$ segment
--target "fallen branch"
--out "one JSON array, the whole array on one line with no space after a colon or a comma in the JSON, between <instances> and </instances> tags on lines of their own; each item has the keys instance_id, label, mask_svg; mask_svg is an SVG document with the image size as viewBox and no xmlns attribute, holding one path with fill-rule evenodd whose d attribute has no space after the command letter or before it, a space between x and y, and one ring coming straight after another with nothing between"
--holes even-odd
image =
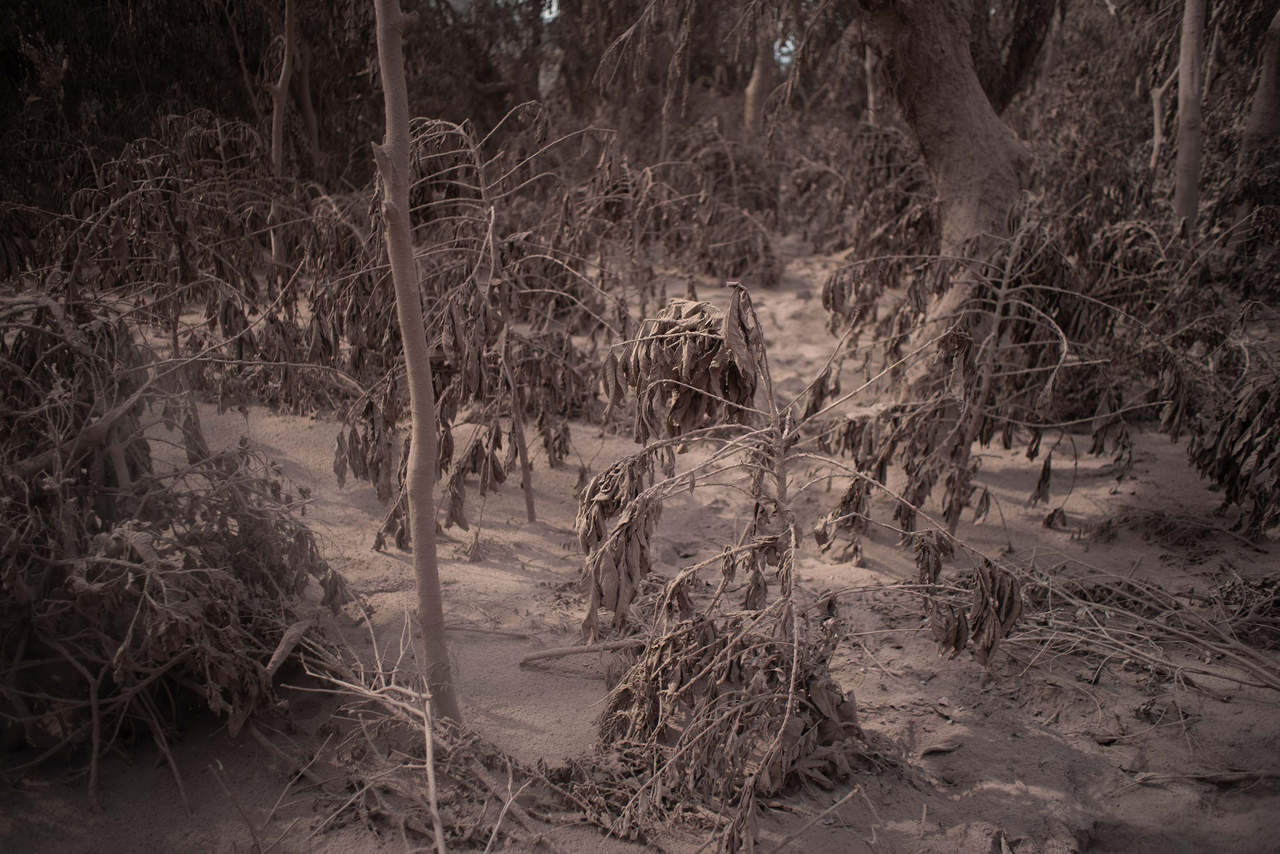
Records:
<instances>
[{"instance_id":1,"label":"fallen branch","mask_svg":"<svg viewBox=\"0 0 1280 854\"><path fill-rule=\"evenodd\" d=\"M1242 771L1228 770L1226 771L1205 771L1163 774L1151 772L1140 772L1135 775L1135 782L1142 785L1158 785L1170 782L1202 782L1222 786L1232 786L1251 785L1264 782L1280 781L1280 771L1256 770Z\"/></svg>"},{"instance_id":2,"label":"fallen branch","mask_svg":"<svg viewBox=\"0 0 1280 854\"><path fill-rule=\"evenodd\" d=\"M140 402L150 385L149 381L144 383L124 401L84 428L76 436L49 449L35 456L10 466L7 473L24 479L42 471L58 460L72 458L84 447L104 444L116 422Z\"/></svg>"},{"instance_id":3,"label":"fallen branch","mask_svg":"<svg viewBox=\"0 0 1280 854\"><path fill-rule=\"evenodd\" d=\"M580 654L630 648L643 648L647 642L645 638L637 636L592 644L553 648L528 655L520 660L519 666L523 668L528 664L535 661L562 658Z\"/></svg>"}]
</instances>

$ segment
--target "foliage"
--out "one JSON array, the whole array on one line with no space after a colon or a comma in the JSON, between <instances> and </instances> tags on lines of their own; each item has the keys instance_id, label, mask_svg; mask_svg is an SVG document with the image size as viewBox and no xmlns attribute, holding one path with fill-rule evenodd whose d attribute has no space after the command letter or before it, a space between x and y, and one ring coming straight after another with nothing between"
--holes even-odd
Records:
<instances>
[{"instance_id":1,"label":"foliage","mask_svg":"<svg viewBox=\"0 0 1280 854\"><path fill-rule=\"evenodd\" d=\"M1241 678L1274 688L1274 669L1240 645L1275 646L1274 583L1228 577L1200 610L1140 582L1077 581L978 557L974 569L942 577L962 514L980 522L993 508L974 445L1020 446L1040 476L1029 501L1059 525L1064 461L1088 448L1126 476L1136 427L1158 421L1240 512L1238 528L1253 537L1280 523L1275 355L1253 333L1274 329L1276 174L1263 150L1252 164L1236 161L1261 33L1278 3L1212 4L1207 72L1204 233L1184 234L1166 211L1172 148L1151 142L1174 118L1151 99L1176 63L1176 3L975 3L972 53L995 104L1037 154L1006 239L984 240L967 259L938 258L939 223L930 173L893 110L868 111L870 97L894 95L864 43L864 4L713 4L562 0L552 16L538 2L427 3L409 37L423 48L409 57L412 123L413 237L440 412L441 525L472 529L479 515L466 499L532 476L531 439L552 467L569 458L569 420L629 421L642 449L590 479L579 498L586 636L639 649L610 695L600 728L607 754L541 779L610 832L643 837L663 820L714 810L722 849L749 846L757 797L809 782L827 786L866 754L853 706L827 672L840 630L829 601L803 604L792 577L801 539L792 506L798 488L842 478L836 500L812 529L818 547L854 561L873 522L893 529L917 554L917 595L943 655L970 649L980 663L1025 644L1124 660L1160 673L1202 672L1199 659L1221 655ZM405 384L383 240L383 201L364 143L378 134L369 3L299 1L300 52L282 177L270 169L262 137L270 83L283 56L276 8L236 0L200 4L181 22L136 2L112 29L85 26L100 11L28 2L0 26L0 61L15 85L0 95L16 119L0 138L0 278L21 290L4 298L4 593L0 713L38 750L90 744L91 762L118 737L166 734L183 709L204 704L238 724L269 699L271 668L297 643L324 657L297 592L311 578L340 593L272 467L244 451L209 455L183 390L197 389L225 407L261 402L295 411L340 413L334 475L367 482L389 509L375 544L410 548L403 495ZM431 838L417 783L434 736L454 799L441 804L451 843L497 834L516 796L477 782L500 770L498 756L460 732L439 730L405 704L423 699L380 663L372 669L326 663L361 699L350 713L363 727L327 754L341 772L332 820L357 810L376 827L403 818L406 837ZM845 252L821 296L839 350L796 400L778 397L748 293L780 281L778 234L797 230L817 253ZM750 516L734 546L660 584L649 553L665 504L676 492L727 480L750 497ZM767 142L741 132L741 100L760 27L774 27L785 86L771 94ZM169 469L152 459L160 421L178 428L188 464ZM281 210L288 269L271 270L264 253L270 209ZM703 277L744 283L699 300ZM154 361L140 343L167 336L168 361ZM154 39L154 68L132 61Z\"/></svg>"},{"instance_id":2,"label":"foliage","mask_svg":"<svg viewBox=\"0 0 1280 854\"><path fill-rule=\"evenodd\" d=\"M674 299L653 318L644 320L635 339L616 347L607 358L603 376L612 408L620 402L624 389L630 388L637 394L634 434L636 442L646 444L650 437L672 438L715 424L748 422L758 380L756 364L763 345L757 328L749 326L744 308L745 290L734 288L728 312L723 312L708 303Z\"/></svg>"},{"instance_id":3,"label":"foliage","mask_svg":"<svg viewBox=\"0 0 1280 854\"><path fill-rule=\"evenodd\" d=\"M1020 582L1014 575L985 559L972 574L972 598L968 610L938 601L931 591L939 582L943 558L951 555L950 545L935 531L925 535L917 535L915 542L915 556L919 574L918 581L925 587L926 609L929 625L941 653L954 657L969 645L979 663L986 666L1000 641L1012 633L1023 613L1023 606Z\"/></svg>"},{"instance_id":4,"label":"foliage","mask_svg":"<svg viewBox=\"0 0 1280 854\"><path fill-rule=\"evenodd\" d=\"M832 680L827 667L839 637L824 612L802 618L793 612L796 604L783 597L767 608L707 616L682 603L680 621L655 634L606 699L599 726L601 742L618 756L623 768L634 782L621 790L628 797L609 828L624 839L693 803L707 803L726 818L715 839L721 851L748 850L756 835L756 800L798 785L811 784L828 790L851 773L862 739L853 696ZM672 600L671 588L663 596Z\"/></svg>"},{"instance_id":5,"label":"foliage","mask_svg":"<svg viewBox=\"0 0 1280 854\"><path fill-rule=\"evenodd\" d=\"M270 24L266 10L244 1L191 3L185 15L173 16L167 2L111 0L91 6L69 0L15 0L0 27L0 52L8 81L0 108L15 120L6 124L0 145L4 153L3 180L15 194L8 199L55 210L92 175L92 161L111 158L125 142L146 135L156 116L204 109L229 119L250 119L249 92L239 82L245 57L236 48L247 49L250 64L268 42ZM232 85L208 86L210 80L228 81Z\"/></svg>"},{"instance_id":6,"label":"foliage","mask_svg":"<svg viewBox=\"0 0 1280 854\"><path fill-rule=\"evenodd\" d=\"M559 465L568 453L564 419L581 416L591 405L594 377L572 336L581 314L562 319L563 305L575 305L573 287L558 287L581 277L564 254L542 243L531 229L504 236L499 227L517 228L521 211L507 196L540 180L535 157L484 154L496 137L478 137L469 125L416 119L411 129L411 199L421 213L414 223L414 239L428 248L423 285L438 409L442 426L440 466L446 485L447 523L467 527L464 504L466 475L481 475L480 495L501 484L515 459L498 460L504 435L526 471L529 464L524 434L527 419L533 420L551 465ZM368 383L368 391L347 414L347 426L335 455L335 471L377 479L379 497L386 502L399 491L386 474L396 471L399 448L393 438L405 405L396 328L388 302L376 296L385 289L386 261L381 244L370 236L382 233L381 189L373 190L367 225L347 227L338 207L316 236L325 256L342 265L342 276L312 289L316 321L350 343L342 366ZM409 545L403 500L397 499L377 539L380 545L388 534L402 547ZM478 428L460 454L454 454L453 425L460 411ZM509 114L510 123L525 123L532 137L545 131L537 109ZM577 292L593 296L598 289L589 286Z\"/></svg>"},{"instance_id":7,"label":"foliage","mask_svg":"<svg viewBox=\"0 0 1280 854\"><path fill-rule=\"evenodd\" d=\"M1244 383L1234 397L1226 399L1218 410L1208 414L1205 424L1193 434L1188 449L1192 461L1203 475L1224 486L1224 504L1238 504L1243 512L1237 527L1254 537L1280 523L1280 375L1272 373L1269 379Z\"/></svg>"},{"instance_id":8,"label":"foliage","mask_svg":"<svg viewBox=\"0 0 1280 854\"><path fill-rule=\"evenodd\" d=\"M167 755L168 738L189 709L203 707L226 717L233 732L272 698L271 679L303 635L315 633L302 592L314 580L322 589L322 602L337 607L346 597L344 585L320 556L314 537L295 515L307 496L288 494L277 469L244 449L210 454L189 398L162 391L174 371L155 368L122 316L99 304L81 302L65 307L47 298L16 296L0 304L6 408L1 426L5 498L0 504L0 528L5 534L0 640L0 714L7 732L31 749L6 760L10 767L26 767L68 750L88 751L92 790L98 759L118 741L149 734ZM179 432L186 462L162 463L152 457L158 424Z\"/></svg>"},{"instance_id":9,"label":"foliage","mask_svg":"<svg viewBox=\"0 0 1280 854\"><path fill-rule=\"evenodd\" d=\"M600 632L598 608L614 611L614 632L638 624L645 644L610 694L600 721L601 737L619 771L584 768L573 784L607 812L609 831L629 838L681 814L693 804L705 804L718 814L716 843L720 850L739 850L754 844L756 797L808 782L827 787L850 773L854 759L865 752L854 702L831 678L826 668L839 639L832 600L823 600L805 617L794 590L794 567L800 540L789 497L791 449L798 439L790 408L777 406L759 322L746 289L733 287L723 312L706 303L677 299L641 325L638 336L609 354L605 374L612 406L630 389L636 395L636 437L646 446L591 480L581 494L576 531L585 554L582 581L590 596L583 632L591 640ZM745 480L754 507L736 547L726 547L722 555L686 568L665 583L650 580L649 542L665 497L733 473ZM713 450L706 460L677 473L673 448L708 444ZM694 603L695 577L713 565L720 568L720 582L710 600ZM746 591L740 609L726 604L725 593L741 573ZM770 399L766 413L748 408L758 383ZM778 584L770 600L769 570Z\"/></svg>"},{"instance_id":10,"label":"foliage","mask_svg":"<svg viewBox=\"0 0 1280 854\"><path fill-rule=\"evenodd\" d=\"M939 234L934 199L928 175L915 146L900 128L859 122L848 127L817 118L778 128L774 144L784 152L782 158L787 175L783 196L788 225L799 227L816 252L835 252L851 248L855 258L882 258L888 264L897 256L908 256L936 250Z\"/></svg>"}]
</instances>

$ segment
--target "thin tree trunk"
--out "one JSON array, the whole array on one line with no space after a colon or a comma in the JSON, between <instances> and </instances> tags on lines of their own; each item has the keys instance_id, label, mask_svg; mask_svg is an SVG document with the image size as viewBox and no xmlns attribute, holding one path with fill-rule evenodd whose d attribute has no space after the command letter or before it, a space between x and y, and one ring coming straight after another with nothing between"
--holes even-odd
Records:
<instances>
[{"instance_id":1,"label":"thin tree trunk","mask_svg":"<svg viewBox=\"0 0 1280 854\"><path fill-rule=\"evenodd\" d=\"M1241 146L1238 164L1241 186L1248 186L1252 175L1263 166L1264 152L1280 138L1280 11L1276 12L1267 30L1263 44L1259 78L1254 92ZM1236 226L1232 244L1236 250L1244 245L1247 230L1244 221L1252 212L1255 200L1246 194L1238 204L1235 212Z\"/></svg>"},{"instance_id":2,"label":"thin tree trunk","mask_svg":"<svg viewBox=\"0 0 1280 854\"><path fill-rule=\"evenodd\" d=\"M1181 34L1179 63L1178 146L1175 170L1174 213L1184 220L1187 236L1194 234L1199 200L1199 177L1203 142L1201 113L1202 69L1201 57L1205 15L1204 0L1185 0Z\"/></svg>"},{"instance_id":3,"label":"thin tree trunk","mask_svg":"<svg viewBox=\"0 0 1280 854\"><path fill-rule=\"evenodd\" d=\"M313 178L323 183L324 179L324 157L320 147L317 115L315 111L311 80L311 55L309 46L300 38L298 42L298 57L299 71L295 93L303 120L307 141L309 159Z\"/></svg>"},{"instance_id":4,"label":"thin tree trunk","mask_svg":"<svg viewBox=\"0 0 1280 854\"><path fill-rule=\"evenodd\" d=\"M532 479L532 471L525 434L524 403L509 366L504 366L508 382L512 395L512 425L521 473L521 485L525 502L527 522L533 523L537 521Z\"/></svg>"},{"instance_id":5,"label":"thin tree trunk","mask_svg":"<svg viewBox=\"0 0 1280 854\"><path fill-rule=\"evenodd\" d=\"M1055 11L1052 15L1049 31L1045 39L1035 77L1030 87L1033 91L1045 85L1057 63L1061 36L1062 18L1059 11Z\"/></svg>"},{"instance_id":6,"label":"thin tree trunk","mask_svg":"<svg viewBox=\"0 0 1280 854\"><path fill-rule=\"evenodd\" d=\"M271 88L272 103L271 160L273 175L278 178L283 175L283 147L285 114L293 65L293 56L296 48L294 0L286 0L285 10L283 58L279 80ZM272 263L270 278L272 295L276 294L283 280L284 258L284 248L279 226L280 222L280 207L274 196L269 211L270 242Z\"/></svg>"},{"instance_id":7,"label":"thin tree trunk","mask_svg":"<svg viewBox=\"0 0 1280 854\"><path fill-rule=\"evenodd\" d=\"M1204 57L1203 68L1201 101L1208 100L1211 96L1212 85L1215 78L1216 62L1218 47L1218 41L1221 28L1220 24L1214 27L1208 50Z\"/></svg>"},{"instance_id":8,"label":"thin tree trunk","mask_svg":"<svg viewBox=\"0 0 1280 854\"><path fill-rule=\"evenodd\" d=\"M441 589L437 562L433 495L437 457L437 418L428 349L409 221L409 116L402 41L406 24L412 19L400 11L397 0L375 0L378 53L386 116L386 137L383 145L373 144L376 163L385 187L384 217L410 394L411 442L406 473L406 490L418 599L418 619L423 648L422 665L431 694L433 711L441 717L460 722L461 714L446 647Z\"/></svg>"},{"instance_id":9,"label":"thin tree trunk","mask_svg":"<svg viewBox=\"0 0 1280 854\"><path fill-rule=\"evenodd\" d=\"M865 117L865 122L870 125L876 126L880 125L880 110L879 95L876 83L876 77L878 66L874 52L870 45L865 45L863 62L864 70L866 99L867 103Z\"/></svg>"},{"instance_id":10,"label":"thin tree trunk","mask_svg":"<svg viewBox=\"0 0 1280 854\"><path fill-rule=\"evenodd\" d=\"M759 139L763 130L764 106L767 95L773 85L775 64L773 51L774 43L772 30L763 14L757 22L756 47L753 69L745 90L744 103L744 139L751 140Z\"/></svg>"},{"instance_id":11,"label":"thin tree trunk","mask_svg":"<svg viewBox=\"0 0 1280 854\"><path fill-rule=\"evenodd\" d=\"M245 59L243 47L235 24L230 13L230 5L229 2L223 4L223 11L231 37L232 43L236 53L248 104L254 116L255 128L260 128L263 116L257 100L257 88L252 83Z\"/></svg>"}]
</instances>

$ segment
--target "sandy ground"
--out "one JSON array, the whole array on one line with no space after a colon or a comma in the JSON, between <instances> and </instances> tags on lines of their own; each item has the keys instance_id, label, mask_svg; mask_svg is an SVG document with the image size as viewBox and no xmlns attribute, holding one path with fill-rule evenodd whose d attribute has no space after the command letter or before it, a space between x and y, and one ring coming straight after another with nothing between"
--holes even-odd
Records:
<instances>
[{"instance_id":1,"label":"sandy ground","mask_svg":"<svg viewBox=\"0 0 1280 854\"><path fill-rule=\"evenodd\" d=\"M953 660L940 658L916 603L898 594L860 597L844 606L854 632L837 653L833 675L856 695L862 726L902 760L900 771L861 774L831 793L799 794L772 804L763 821L765 851L857 786L858 793L806 831L793 848L821 852L1272 852L1280 850L1280 697L1231 685L1144 685L1117 662L1095 671L1068 657L1036 656L1035 648L1010 644L998 654L989 674L966 653ZM516 479L481 504L471 493L468 516L482 527L478 558L465 557L471 535L453 530L440 546L450 640L467 722L519 759L552 763L589 753L605 686L600 655L563 658L521 670L517 661L533 651L575 643L584 602L574 589L581 563L573 535L576 465L551 471L535 456L536 523L527 523ZM233 741L216 721L193 722L176 749L190 807L188 814L169 770L153 753L110 759L102 769L102 813L90 812L82 781L63 781L52 768L5 792L0 807L0 852L251 852L251 822L265 850L369 853L402 847L357 825L330 830L304 793L287 790L288 771L246 735ZM1118 485L1103 460L1081 456L1073 490L1063 501L1064 479L1055 480L1054 499L1068 514L1064 530L1043 528L1044 509L1025 506L1039 473L1019 453L985 450L981 478L1002 509L981 526L961 525L960 537L979 548L1043 566L1062 564L1155 580L1169 588L1196 584L1228 561L1240 574L1274 571L1277 547L1252 548L1229 534L1211 535L1189 547L1144 539L1143 532L1121 523L1110 542L1080 538L1073 531L1134 508L1211 521L1220 498L1188 468L1183 450L1158 434L1140 434L1131 476ZM314 492L308 515L330 560L372 604L377 635L387 643L397 637L414 596L408 556L370 548L384 510L365 483L338 488L330 471L337 424L254 409L248 414L203 412L211 444L229 447L242 437L281 464L285 477ZM832 344L817 296L834 259L809 257L787 242L791 257L780 289L755 295L782 395L795 394L825 362ZM735 535L746 511L730 491L708 488L668 501L657 536L654 562L663 574L715 553ZM802 589L814 591L891 583L915 575L910 555L886 532L872 532L858 567L821 555L810 541L797 570ZM630 440L576 424L572 438L581 462L595 473L634 447ZM294 738L305 740L322 726L329 708L315 696L284 690ZM548 838L563 853L637 850L583 828L563 828ZM1223 787L1187 779L1189 773L1233 770L1272 771L1272 782ZM801 495L799 509L807 524L830 508L838 496L817 487ZM668 851L693 851L700 842L676 835L663 844Z\"/></svg>"}]
</instances>

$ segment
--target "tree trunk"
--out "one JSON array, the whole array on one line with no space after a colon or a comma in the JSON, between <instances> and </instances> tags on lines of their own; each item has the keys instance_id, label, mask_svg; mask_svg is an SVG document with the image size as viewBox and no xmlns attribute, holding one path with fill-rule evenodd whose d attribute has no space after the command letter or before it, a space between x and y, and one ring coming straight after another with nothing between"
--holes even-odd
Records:
<instances>
[{"instance_id":1,"label":"tree trunk","mask_svg":"<svg viewBox=\"0 0 1280 854\"><path fill-rule=\"evenodd\" d=\"M877 126L881 123L879 92L876 77L879 65L872 48L869 44L864 46L863 68L865 80L866 102L865 122L870 125Z\"/></svg>"},{"instance_id":2,"label":"tree trunk","mask_svg":"<svg viewBox=\"0 0 1280 854\"><path fill-rule=\"evenodd\" d=\"M418 596L418 618L423 647L422 665L436 715L455 721L462 720L445 640L442 598L437 563L433 493L437 460L437 418L428 349L409 220L409 120L402 40L406 24L412 19L400 11L397 0L375 0L378 53L386 116L386 137L383 145L374 144L375 160L385 188L384 220L410 393L411 439L406 475L406 493Z\"/></svg>"},{"instance_id":3,"label":"tree trunk","mask_svg":"<svg viewBox=\"0 0 1280 854\"><path fill-rule=\"evenodd\" d=\"M1204 0L1185 0L1181 34L1179 63L1178 136L1175 170L1174 213L1185 221L1186 232L1189 236L1194 233L1199 200L1199 177L1202 147L1201 93L1202 87L1202 69L1201 58L1205 13Z\"/></svg>"},{"instance_id":4,"label":"tree trunk","mask_svg":"<svg viewBox=\"0 0 1280 854\"><path fill-rule=\"evenodd\" d=\"M1262 55L1260 77L1252 100L1250 113L1245 130L1242 154L1256 154L1262 147L1280 137L1280 10L1271 21L1265 36Z\"/></svg>"},{"instance_id":5,"label":"tree trunk","mask_svg":"<svg viewBox=\"0 0 1280 854\"><path fill-rule=\"evenodd\" d=\"M1266 151L1280 139L1280 11L1276 12L1268 28L1264 39L1259 77L1253 96L1240 150L1238 169L1241 187L1247 188L1252 185L1251 179L1264 165ZM1244 245L1247 228L1244 221L1252 212L1257 201L1247 189L1235 210L1236 226L1233 247L1237 249Z\"/></svg>"},{"instance_id":6,"label":"tree trunk","mask_svg":"<svg viewBox=\"0 0 1280 854\"><path fill-rule=\"evenodd\" d=\"M295 23L294 0L286 0L284 28L284 47L280 78L271 88L272 103L271 160L273 175L277 177L283 176L283 145L285 113L295 50ZM280 212L274 193L268 216L272 266L269 279L272 296L277 293L283 280L284 258L284 248L279 226Z\"/></svg>"},{"instance_id":7,"label":"tree trunk","mask_svg":"<svg viewBox=\"0 0 1280 854\"><path fill-rule=\"evenodd\" d=\"M903 115L922 150L939 198L942 256L982 261L992 250L991 238L1008 236L1008 216L1020 190L1029 153L997 115L980 82L970 50L972 0L862 0L870 15L870 34L876 42ZM924 323L916 330L908 347L916 351L954 322L962 323L986 351L997 338L993 317L981 322L972 314L961 313L981 279L977 264L962 266L947 291L930 299ZM982 395L975 401L956 400L948 419L958 445L952 452L954 495L946 523L954 533L971 475L971 447L981 416ZM929 370L928 359L916 359L908 369L900 390L907 397Z\"/></svg>"},{"instance_id":8,"label":"tree trunk","mask_svg":"<svg viewBox=\"0 0 1280 854\"><path fill-rule=\"evenodd\" d=\"M1043 45L1038 63L1038 67L1030 84L1033 91L1045 84L1056 66L1059 52L1059 42L1061 38L1061 30L1063 21L1060 9L1054 12L1051 16L1050 26Z\"/></svg>"},{"instance_id":9,"label":"tree trunk","mask_svg":"<svg viewBox=\"0 0 1280 854\"><path fill-rule=\"evenodd\" d=\"M970 52L969 5L963 0L863 0L875 38L904 116L922 150L939 197L942 230L941 249L944 254L962 255L969 240L983 234L1007 235L1007 217L1021 187L1021 175L1029 161L1029 153L996 114L979 81Z\"/></svg>"},{"instance_id":10,"label":"tree trunk","mask_svg":"<svg viewBox=\"0 0 1280 854\"><path fill-rule=\"evenodd\" d=\"M255 128L260 128L262 123L263 115L258 103L258 89L252 82L247 66L243 46L237 28L236 22L232 19L230 11L230 4L224 4L223 9L224 16L234 49L235 49L248 105L253 115Z\"/></svg>"},{"instance_id":11,"label":"tree trunk","mask_svg":"<svg viewBox=\"0 0 1280 854\"><path fill-rule=\"evenodd\" d=\"M764 108L766 98L773 85L775 76L774 41L772 28L762 14L757 23L756 48L753 69L745 90L744 105L744 140L759 140L763 130Z\"/></svg>"},{"instance_id":12,"label":"tree trunk","mask_svg":"<svg viewBox=\"0 0 1280 854\"><path fill-rule=\"evenodd\" d=\"M320 147L317 115L314 108L314 101L311 83L311 55L309 47L304 40L298 39L297 51L299 70L295 92L305 129L312 177L321 183L325 182L325 159Z\"/></svg>"}]
</instances>

